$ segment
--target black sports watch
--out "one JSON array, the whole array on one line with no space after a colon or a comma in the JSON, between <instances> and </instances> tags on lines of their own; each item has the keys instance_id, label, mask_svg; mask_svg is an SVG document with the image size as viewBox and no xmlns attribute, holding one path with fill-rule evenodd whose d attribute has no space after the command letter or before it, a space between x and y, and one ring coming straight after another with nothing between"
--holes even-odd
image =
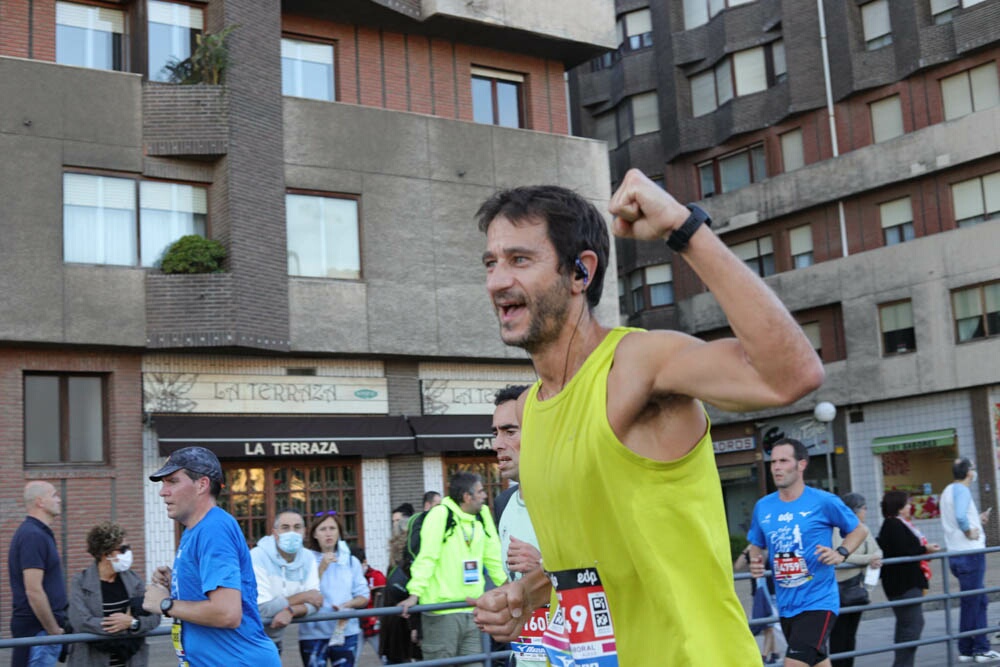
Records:
<instances>
[{"instance_id":1,"label":"black sports watch","mask_svg":"<svg viewBox=\"0 0 1000 667\"><path fill-rule=\"evenodd\" d=\"M173 606L175 601L173 598L168 597L161 600L160 607L161 612L165 617L170 617L170 613L169 613Z\"/></svg>"},{"instance_id":2,"label":"black sports watch","mask_svg":"<svg viewBox=\"0 0 1000 667\"><path fill-rule=\"evenodd\" d=\"M707 212L695 205L689 204L685 206L690 212L689 216L679 229L674 230L666 240L667 245L675 252L682 252L688 245L690 238L703 223L711 228L711 219Z\"/></svg>"},{"instance_id":3,"label":"black sports watch","mask_svg":"<svg viewBox=\"0 0 1000 667\"><path fill-rule=\"evenodd\" d=\"M845 561L849 557L850 553L843 545L836 547L836 552L837 552L843 556Z\"/></svg>"}]
</instances>

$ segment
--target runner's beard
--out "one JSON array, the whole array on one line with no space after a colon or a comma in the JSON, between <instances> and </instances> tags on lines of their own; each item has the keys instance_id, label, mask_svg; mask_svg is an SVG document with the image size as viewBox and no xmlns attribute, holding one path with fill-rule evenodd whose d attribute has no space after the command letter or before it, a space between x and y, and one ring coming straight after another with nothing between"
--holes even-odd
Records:
<instances>
[{"instance_id":1,"label":"runner's beard","mask_svg":"<svg viewBox=\"0 0 1000 667\"><path fill-rule=\"evenodd\" d=\"M530 354L535 353L557 339L568 318L569 304L569 279L561 274L553 285L541 293L530 302L526 301L525 308L529 310L530 316L527 331L519 337L507 332L501 324L501 337L505 344L522 348Z\"/></svg>"}]
</instances>

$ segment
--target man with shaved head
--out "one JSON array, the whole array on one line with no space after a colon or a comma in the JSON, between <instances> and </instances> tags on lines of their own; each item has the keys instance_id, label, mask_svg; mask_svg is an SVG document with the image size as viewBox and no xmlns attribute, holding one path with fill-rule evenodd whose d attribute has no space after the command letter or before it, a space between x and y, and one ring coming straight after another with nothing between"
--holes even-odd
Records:
<instances>
[{"instance_id":1,"label":"man with shaved head","mask_svg":"<svg viewBox=\"0 0 1000 667\"><path fill-rule=\"evenodd\" d=\"M10 545L8 564L13 607L10 626L13 637L27 637L63 634L68 605L68 601L58 549L50 525L61 512L61 499L56 489L50 482L32 481L25 486L24 497L27 516L14 534ZM13 650L11 667L33 666L50 667L56 664L62 648L58 643L28 647L18 647Z\"/></svg>"}]
</instances>

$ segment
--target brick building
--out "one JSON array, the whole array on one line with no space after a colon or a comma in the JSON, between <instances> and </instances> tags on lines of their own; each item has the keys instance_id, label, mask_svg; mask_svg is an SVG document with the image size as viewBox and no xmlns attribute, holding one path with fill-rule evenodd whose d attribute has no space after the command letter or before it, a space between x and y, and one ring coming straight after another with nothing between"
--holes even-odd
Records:
<instances>
[{"instance_id":1,"label":"brick building","mask_svg":"<svg viewBox=\"0 0 1000 667\"><path fill-rule=\"evenodd\" d=\"M227 472L222 504L239 519L251 542L267 532L278 507L340 511L352 542L365 545L373 565L386 567L390 509L403 500L418 504L425 489L441 490L448 473L466 466L486 473L492 491L499 490L488 437L492 393L509 382L534 379L525 355L501 344L485 293L481 236L471 219L479 203L498 187L537 182L564 183L602 206L610 194L605 149L599 142L569 136L564 71L614 46L612 6L599 0L547 3L386 0L222 0L162 1L10 0L0 7L0 255L0 419L3 558L11 532L24 515L19 498L26 479L47 478L61 491L65 513L54 527L69 573L88 565L83 536L99 520L116 519L127 528L140 571L172 560L176 534L147 475L175 448L196 443L216 450ZM187 233L219 240L229 253L220 273L166 275L156 268L165 247ZM168 65L187 59L201 37L228 29L228 63L221 83L171 84Z\"/></svg>"},{"instance_id":2,"label":"brick building","mask_svg":"<svg viewBox=\"0 0 1000 667\"><path fill-rule=\"evenodd\" d=\"M687 0L675 2L616 0L618 48L570 71L573 129L608 142L612 184L633 166L654 177L682 201L699 201L713 215L715 232L773 287L803 326L825 364L828 379L820 390L787 409L751 414L711 414L732 533L744 532L754 501L767 489L766 445L780 434L796 435L812 446L811 483L840 492L861 491L872 508L887 488L911 491L925 516L933 516L936 496L950 480L950 461L961 454L979 463L979 507L1000 506L997 472L1000 414L1000 111L997 62L1000 57L1000 3L996 0L871 0L792 2L785 0ZM638 326L681 329L707 339L728 333L721 311L689 267L664 245L617 242L621 318ZM833 422L813 419L814 406L825 400L839 408ZM930 538L939 533L937 520L922 524ZM1000 537L994 516L993 543Z\"/></svg>"}]
</instances>

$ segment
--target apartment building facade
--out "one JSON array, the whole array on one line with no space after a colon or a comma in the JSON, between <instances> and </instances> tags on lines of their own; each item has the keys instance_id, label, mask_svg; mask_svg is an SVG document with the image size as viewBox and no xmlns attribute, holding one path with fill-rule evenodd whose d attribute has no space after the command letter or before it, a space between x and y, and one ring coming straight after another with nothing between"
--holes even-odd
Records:
<instances>
[{"instance_id":1,"label":"apartment building facade","mask_svg":"<svg viewBox=\"0 0 1000 667\"><path fill-rule=\"evenodd\" d=\"M886 489L909 490L929 537L938 534L936 498L950 480L951 459L968 455L980 468L976 497L981 507L1000 505L997 474L1000 439L1000 121L1000 3L995 0L866 0L803 2L780 0L687 0L669 3L617 0L617 48L570 71L573 129L608 142L612 184L631 166L645 171L682 201L697 201L712 214L714 231L775 290L801 324L825 364L827 380L821 389L786 409L750 414L711 413L731 532L744 533L754 501L768 489L768 445L783 434L801 438L812 448L809 482L836 492L860 491L874 507ZM624 321L644 327L680 329L706 339L730 334L724 316L693 271L664 245L617 242L620 314ZM838 412L830 423L815 419L814 407L831 402ZM990 530L994 541L1000 536L995 518Z\"/></svg>"},{"instance_id":2,"label":"apartment building facade","mask_svg":"<svg viewBox=\"0 0 1000 667\"><path fill-rule=\"evenodd\" d=\"M613 6L599 0L534 5L508 0L468 3L443 0L290 0L122 1L10 0L0 10L0 225L0 286L5 299L0 326L0 478L4 506L2 554L24 513L19 499L26 479L48 479L62 493L64 514L53 526L69 573L89 564L84 535L98 520L118 520L127 530L141 569L172 562L176 533L148 476L176 448L197 443L218 453L227 474L221 503L238 518L251 543L270 530L276 510L292 506L307 514L336 509L352 543L363 544L374 567L386 567L391 508L401 502L418 503L425 490L445 491L447 476L460 468L484 472L491 491L499 490L488 437L493 393L502 386L535 378L525 354L502 345L484 289L483 240L472 218L479 204L498 188L541 182L570 186L603 208L610 184L603 144L569 135L564 71L613 46ZM170 243L190 233L219 241L227 251L222 273L164 274L157 265ZM170 74L218 35L226 35L228 61L221 80L180 86ZM615 318L613 285L601 307Z\"/></svg>"}]
</instances>

